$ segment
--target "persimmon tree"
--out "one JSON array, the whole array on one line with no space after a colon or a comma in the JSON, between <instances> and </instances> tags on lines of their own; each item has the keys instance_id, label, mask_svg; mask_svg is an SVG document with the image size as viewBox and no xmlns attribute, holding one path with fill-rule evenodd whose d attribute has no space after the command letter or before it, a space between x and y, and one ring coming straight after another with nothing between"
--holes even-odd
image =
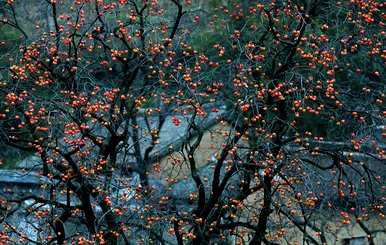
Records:
<instances>
[{"instance_id":1,"label":"persimmon tree","mask_svg":"<svg viewBox=\"0 0 386 245\"><path fill-rule=\"evenodd\" d=\"M213 1L213 6L204 12L196 8L195 1L78 0L39 0L37 5L49 9L49 17L39 22L33 31L26 30L22 16L18 16L19 2L15 1L1 1L1 24L20 32L20 45L0 86L0 119L3 142L8 146L36 154L41 158L39 173L46 181L39 194L6 196L1 200L2 220L2 239L11 242L39 243L120 244L142 243L173 244L227 244L234 240L238 244L272 244L284 240L293 229L301 233L304 243L327 244L330 236L323 213L338 217L342 224L359 223L372 245L377 231L371 230L365 222L368 217L384 218L383 198L385 174L383 136L377 138L377 131L384 123L384 70L385 60L384 3L380 1L330 1L326 0L272 1ZM197 162L207 129L204 121L221 111L225 111L217 121L228 125L219 149L213 149L213 159L208 163ZM180 144L162 151L162 131L171 124L176 128L184 127L185 136ZM172 168L188 168L189 176L184 180L177 180L168 174L167 166L160 165L161 157L168 157L174 151L182 155ZM29 237L8 220L14 214L34 216L36 238ZM153 170L168 176L165 181L148 177Z\"/></svg>"}]
</instances>

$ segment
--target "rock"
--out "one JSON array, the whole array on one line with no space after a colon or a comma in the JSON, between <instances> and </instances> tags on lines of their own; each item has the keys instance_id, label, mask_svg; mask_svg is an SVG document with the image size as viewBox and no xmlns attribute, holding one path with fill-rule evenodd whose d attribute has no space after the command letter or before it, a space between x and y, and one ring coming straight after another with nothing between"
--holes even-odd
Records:
<instances>
[{"instance_id":1,"label":"rock","mask_svg":"<svg viewBox=\"0 0 386 245\"><path fill-rule=\"evenodd\" d=\"M39 186L45 183L48 183L49 181L48 179L42 176L36 172L29 172L17 170L0 170L0 184L3 185L13 186L17 185L34 186Z\"/></svg>"},{"instance_id":2,"label":"rock","mask_svg":"<svg viewBox=\"0 0 386 245\"><path fill-rule=\"evenodd\" d=\"M29 156L17 164L17 168L19 169L34 170L41 170L43 166L41 158L37 156Z\"/></svg>"}]
</instances>

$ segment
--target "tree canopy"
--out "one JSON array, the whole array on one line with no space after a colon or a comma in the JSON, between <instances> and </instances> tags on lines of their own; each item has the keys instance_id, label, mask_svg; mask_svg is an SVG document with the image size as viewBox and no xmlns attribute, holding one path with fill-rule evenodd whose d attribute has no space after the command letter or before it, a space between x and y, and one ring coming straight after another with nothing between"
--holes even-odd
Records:
<instances>
[{"instance_id":1,"label":"tree canopy","mask_svg":"<svg viewBox=\"0 0 386 245\"><path fill-rule=\"evenodd\" d=\"M327 244L333 234L325 225L332 219L343 225L357 223L366 234L369 244L375 244L376 232L365 222L370 219L384 219L385 140L385 2L378 0L263 0L259 1L237 0L222 1L156 0L36 0L25 2L16 0L0 0L0 123L1 145L38 158L36 168L26 170L44 180L34 193L5 192L0 199L0 239L8 244L231 244L274 244L284 242L291 230L301 233L303 241L310 244ZM204 162L199 156L207 144L205 135L213 131L213 125L223 125L219 145L206 149L213 157ZM170 174L169 169L187 169L187 176L179 178ZM33 233L21 229L15 224L14 219L26 221ZM5 156L0 162L13 161ZM158 179L154 172L162 173Z\"/></svg>"}]
</instances>

